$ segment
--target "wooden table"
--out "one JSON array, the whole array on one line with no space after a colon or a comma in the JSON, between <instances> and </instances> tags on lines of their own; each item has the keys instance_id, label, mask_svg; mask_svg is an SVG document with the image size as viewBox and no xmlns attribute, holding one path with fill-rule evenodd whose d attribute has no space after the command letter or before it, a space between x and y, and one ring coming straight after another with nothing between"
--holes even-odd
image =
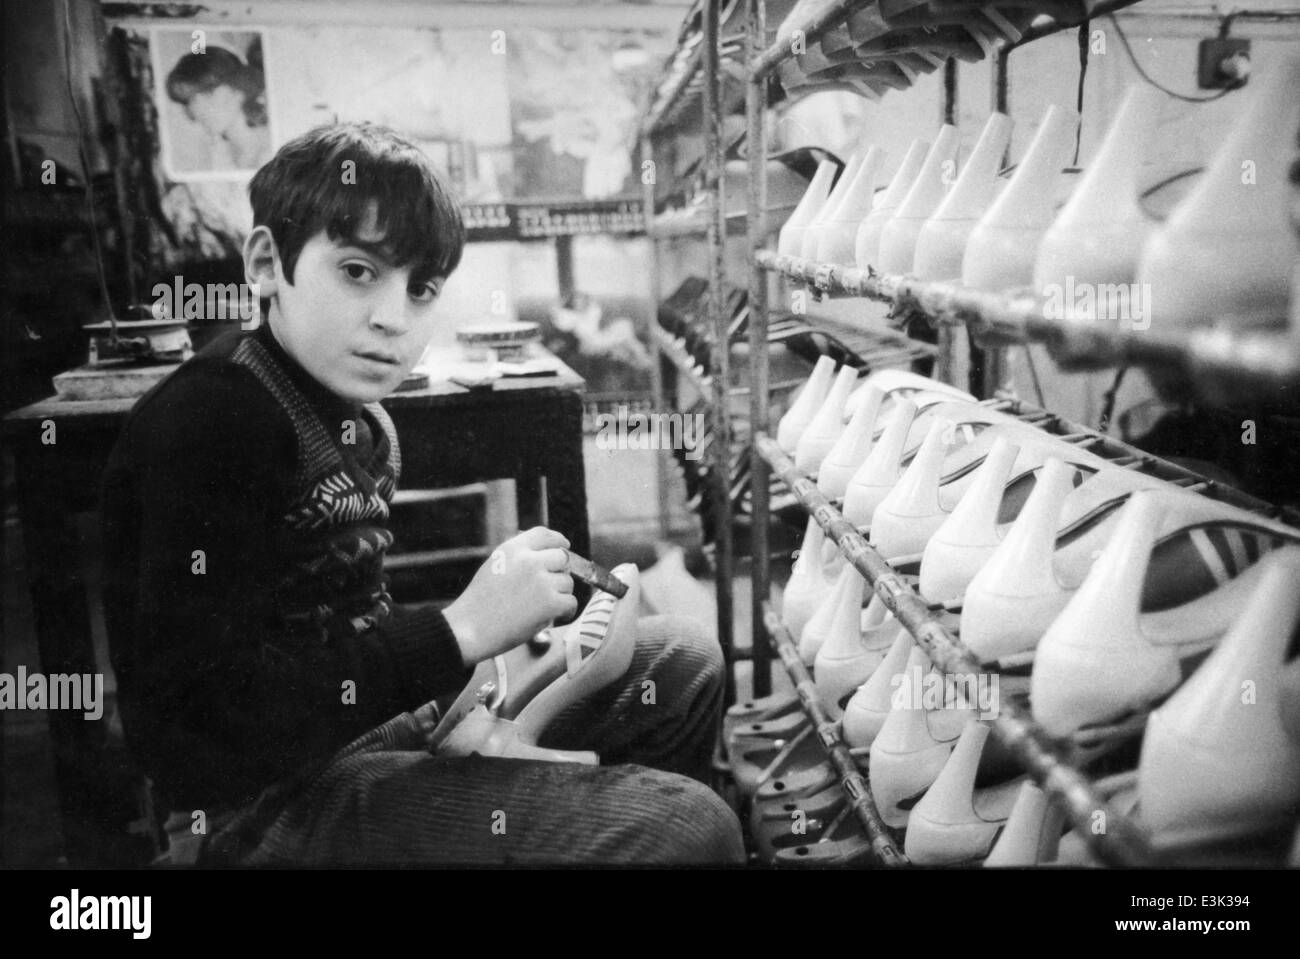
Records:
<instances>
[{"instance_id":1,"label":"wooden table","mask_svg":"<svg viewBox=\"0 0 1300 959\"><path fill-rule=\"evenodd\" d=\"M575 551L588 556L589 546L582 440L582 378L544 350L532 355L554 360L555 375L499 379L489 388L466 389L445 378L459 366L453 353L433 355L428 388L396 394L383 402L394 422L402 444L402 489L441 488L497 479L515 479L520 529L542 522L567 535ZM13 412L4 418L2 439L15 461L18 503L40 658L39 668L45 675L103 672L95 661L86 588L82 577L75 514L98 510L101 475L133 399L65 402L53 397ZM80 712L50 710L48 716L53 744L66 851L70 862L95 861L94 838L119 827L99 800L103 779L114 771L104 769L107 715L97 722L84 721ZM4 659L4 671L15 672L10 652Z\"/></svg>"}]
</instances>

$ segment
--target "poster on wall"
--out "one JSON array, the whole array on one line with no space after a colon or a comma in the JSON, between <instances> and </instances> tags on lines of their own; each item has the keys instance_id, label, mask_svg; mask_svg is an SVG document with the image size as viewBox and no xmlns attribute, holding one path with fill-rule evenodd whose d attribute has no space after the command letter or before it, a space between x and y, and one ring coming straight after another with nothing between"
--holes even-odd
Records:
<instances>
[{"instance_id":1,"label":"poster on wall","mask_svg":"<svg viewBox=\"0 0 1300 959\"><path fill-rule=\"evenodd\" d=\"M159 119L161 157L165 174L174 181L239 180L251 176L271 155L276 144L269 106L262 30L213 30L190 27L157 27L151 31L150 46L153 58L154 100Z\"/></svg>"}]
</instances>

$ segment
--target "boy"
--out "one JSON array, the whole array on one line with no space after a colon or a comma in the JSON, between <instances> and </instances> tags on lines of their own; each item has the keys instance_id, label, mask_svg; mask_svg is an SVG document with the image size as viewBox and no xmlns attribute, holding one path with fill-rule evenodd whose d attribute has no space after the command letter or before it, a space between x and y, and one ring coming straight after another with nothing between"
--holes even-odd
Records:
<instances>
[{"instance_id":1,"label":"boy","mask_svg":"<svg viewBox=\"0 0 1300 959\"><path fill-rule=\"evenodd\" d=\"M737 862L742 858L738 822L723 802L697 780L705 776L721 706L720 661L715 644L688 620L642 619L632 666L621 680L558 718L542 745L599 752L605 766L431 755L425 741L438 716L430 701L460 691L478 662L515 646L552 619L576 611L559 533L536 527L503 544L494 570L480 569L465 592L444 610L395 604L385 591L382 558L392 539L385 523L401 465L398 439L378 400L395 390L428 344L437 296L460 259L465 234L458 208L420 151L388 130L365 124L337 124L312 131L283 146L249 183L255 222L244 251L247 276L269 304L259 330L214 341L136 404L110 460L104 487L108 622L126 739L172 812L171 826L184 833L202 809L208 830L199 861L255 863ZM655 681L657 706L640 705L645 679Z\"/></svg>"}]
</instances>

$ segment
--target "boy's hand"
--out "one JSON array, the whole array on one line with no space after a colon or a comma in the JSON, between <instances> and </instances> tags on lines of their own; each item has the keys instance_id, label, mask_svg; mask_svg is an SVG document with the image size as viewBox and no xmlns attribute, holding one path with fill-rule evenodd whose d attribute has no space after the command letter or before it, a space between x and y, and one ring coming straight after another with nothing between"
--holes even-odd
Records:
<instances>
[{"instance_id":1,"label":"boy's hand","mask_svg":"<svg viewBox=\"0 0 1300 959\"><path fill-rule=\"evenodd\" d=\"M479 569L465 591L442 612L457 639L466 665L472 665L524 642L557 617L568 616L577 611L573 580L567 570L567 538L544 527L535 527L504 542Z\"/></svg>"}]
</instances>

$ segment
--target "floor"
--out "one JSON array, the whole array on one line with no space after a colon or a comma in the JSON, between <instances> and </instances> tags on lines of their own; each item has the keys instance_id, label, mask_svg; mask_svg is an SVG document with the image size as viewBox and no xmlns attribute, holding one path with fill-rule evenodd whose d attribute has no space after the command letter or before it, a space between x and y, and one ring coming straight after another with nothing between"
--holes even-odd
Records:
<instances>
[{"instance_id":1,"label":"floor","mask_svg":"<svg viewBox=\"0 0 1300 959\"><path fill-rule=\"evenodd\" d=\"M714 585L707 577L700 552L698 526L686 507L684 486L671 469L669 539L661 537L655 482L655 457L668 454L645 450L601 451L588 436L585 451L593 559L607 567L632 560L644 571L646 605L653 610L695 616L710 629L716 630ZM6 711L3 720L3 815L0 819L0 865L42 866L63 864L63 838L60 833L50 740L43 712ZM35 671L39 664L26 581L22 543L12 496L8 496L3 541L3 643L0 670L12 672L20 663ZM748 647L750 632L748 579L741 575L735 583L736 635L739 647ZM82 559L88 582L96 577L97 530L93 517L85 516L82 523L85 554ZM744 699L750 687L750 663L740 662L735 667L738 695ZM102 628L97 623L97 649L101 663L108 662ZM111 675L106 675L106 717L113 717ZM790 688L778 663L771 671L777 688ZM12 484L11 463L5 462L5 483Z\"/></svg>"}]
</instances>

